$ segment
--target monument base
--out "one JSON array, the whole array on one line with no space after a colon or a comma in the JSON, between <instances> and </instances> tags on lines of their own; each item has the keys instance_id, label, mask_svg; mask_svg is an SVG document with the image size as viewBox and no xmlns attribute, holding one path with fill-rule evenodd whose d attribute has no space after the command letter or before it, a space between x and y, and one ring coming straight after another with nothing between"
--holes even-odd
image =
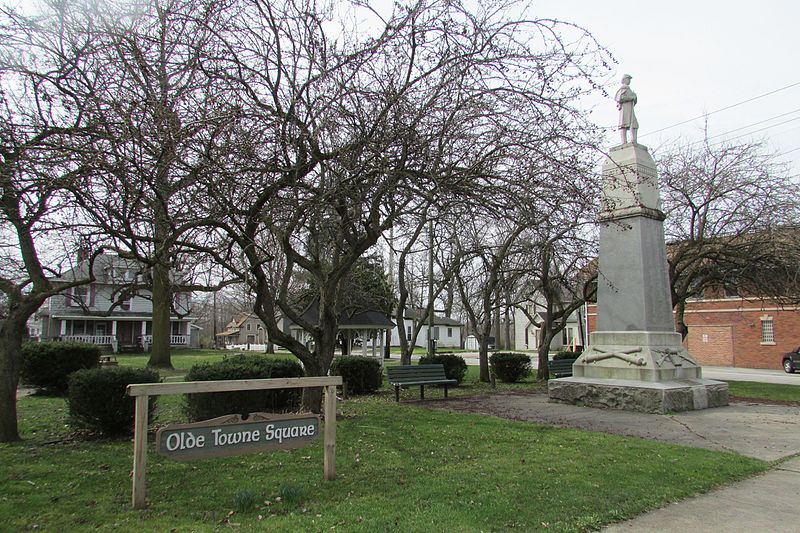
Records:
<instances>
[{"instance_id":1,"label":"monument base","mask_svg":"<svg viewBox=\"0 0 800 533\"><path fill-rule=\"evenodd\" d=\"M729 403L728 383L703 379L690 379L662 382L649 382L613 379L605 379L578 377L549 380L548 389L550 401L599 408L617 409L660 414L725 406Z\"/></svg>"},{"instance_id":2,"label":"monument base","mask_svg":"<svg viewBox=\"0 0 800 533\"><path fill-rule=\"evenodd\" d=\"M652 413L660 413L695 410L728 405L728 385L723 382L702 379L702 370L681 343L681 335L675 332L621 331L602 331L591 333L591 347L583 352L573 366L573 377L551 380L548 385L548 391L551 401L594 407L619 409Z\"/></svg>"}]
</instances>

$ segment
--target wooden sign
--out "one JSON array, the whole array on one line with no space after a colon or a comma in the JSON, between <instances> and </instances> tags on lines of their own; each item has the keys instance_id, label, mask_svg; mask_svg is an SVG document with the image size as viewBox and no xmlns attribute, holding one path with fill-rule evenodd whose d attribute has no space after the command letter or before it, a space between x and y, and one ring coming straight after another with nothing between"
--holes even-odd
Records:
<instances>
[{"instance_id":1,"label":"wooden sign","mask_svg":"<svg viewBox=\"0 0 800 533\"><path fill-rule=\"evenodd\" d=\"M171 425L158 430L156 437L157 453L174 460L185 461L207 458L229 456L280 449L293 449L309 445L319 434L320 420L318 415L278 415L267 413L251 413L247 419L243 420L240 415L229 415L196 423Z\"/></svg>"}]
</instances>

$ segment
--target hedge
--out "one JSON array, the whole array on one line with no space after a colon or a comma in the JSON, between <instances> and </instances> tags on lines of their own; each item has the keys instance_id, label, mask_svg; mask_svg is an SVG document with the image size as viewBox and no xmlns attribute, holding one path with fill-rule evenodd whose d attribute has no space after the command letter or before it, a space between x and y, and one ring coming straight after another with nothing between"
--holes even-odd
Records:
<instances>
[{"instance_id":1,"label":"hedge","mask_svg":"<svg viewBox=\"0 0 800 533\"><path fill-rule=\"evenodd\" d=\"M531 374L531 361L529 356L523 353L509 352L496 352L490 356L490 365L496 377L502 381L508 383L513 383L525 378Z\"/></svg>"},{"instance_id":2,"label":"hedge","mask_svg":"<svg viewBox=\"0 0 800 533\"><path fill-rule=\"evenodd\" d=\"M374 392L381 387L383 380L382 366L379 360L375 358L359 356L341 356L334 359L329 374L342 376L348 394L358 395L359 394L366 394Z\"/></svg>"},{"instance_id":3,"label":"hedge","mask_svg":"<svg viewBox=\"0 0 800 533\"><path fill-rule=\"evenodd\" d=\"M299 407L303 389L281 389L188 394L184 408L189 419L193 421L209 419L229 414L238 414L245 416L252 412L283 412L295 410ZM296 361L258 355L248 355L238 354L217 363L206 363L193 366L185 376L185 381L204 381L250 379L304 377L303 367Z\"/></svg>"},{"instance_id":4,"label":"hedge","mask_svg":"<svg viewBox=\"0 0 800 533\"><path fill-rule=\"evenodd\" d=\"M25 384L51 394L62 395L66 394L69 386L69 375L78 370L98 367L101 350L97 345L75 342L31 342L23 345L22 350L22 358L21 379Z\"/></svg>"},{"instance_id":5,"label":"hedge","mask_svg":"<svg viewBox=\"0 0 800 533\"><path fill-rule=\"evenodd\" d=\"M134 383L156 383L160 380L158 372L148 368L115 367L111 368L96 368L79 370L69 375L68 402L70 424L78 428L98 431L109 437L132 434L135 409L135 398L126 395L127 385ZM150 396L149 401L149 412L152 417L156 405L154 396Z\"/></svg>"},{"instance_id":6,"label":"hedge","mask_svg":"<svg viewBox=\"0 0 800 533\"><path fill-rule=\"evenodd\" d=\"M463 357L452 353L437 353L433 355L424 355L420 357L419 364L442 364L444 367L445 374L448 379L453 379L457 380L458 384L461 384L467 372L467 365Z\"/></svg>"}]
</instances>

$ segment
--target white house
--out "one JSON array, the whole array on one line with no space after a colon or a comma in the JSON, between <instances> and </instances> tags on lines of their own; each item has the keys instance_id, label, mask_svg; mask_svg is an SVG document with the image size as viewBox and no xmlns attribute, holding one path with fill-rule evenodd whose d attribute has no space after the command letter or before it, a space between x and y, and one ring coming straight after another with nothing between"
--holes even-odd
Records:
<instances>
[{"instance_id":1,"label":"white house","mask_svg":"<svg viewBox=\"0 0 800 533\"><path fill-rule=\"evenodd\" d=\"M72 288L49 298L37 312L30 323L30 329L40 340L74 340L111 347L115 352L124 349L147 349L152 343L152 303L149 290L136 287L137 281L142 282L142 267L137 262L109 254L101 254L96 258L93 269L96 280L89 284ZM173 308L176 314L171 317L171 345L188 347L199 344L198 327L191 327L195 318L188 316L192 297L188 291L174 294ZM54 285L88 278L88 260L84 259L60 277L50 279Z\"/></svg>"},{"instance_id":2,"label":"white house","mask_svg":"<svg viewBox=\"0 0 800 533\"><path fill-rule=\"evenodd\" d=\"M437 340L437 349L448 348L462 348L462 337L464 326L461 322L452 318L435 315L434 318L433 339ZM413 332L413 328L416 323L419 323L424 314L423 310L415 309L417 310L407 310L402 319L396 320L397 325L392 329L391 346L400 346L400 341L398 328L403 327L406 332L406 338L410 339ZM427 319L422 325L418 336L416 340L416 345L422 347L427 347L428 343L430 325Z\"/></svg>"},{"instance_id":3,"label":"white house","mask_svg":"<svg viewBox=\"0 0 800 533\"><path fill-rule=\"evenodd\" d=\"M535 324L521 308L515 308L514 315L514 344L516 350L537 350L541 342L541 330L536 324L546 319L546 313L543 301L536 296L534 299L523 304L530 315L535 319ZM551 352L557 351L563 347L586 346L585 337L586 339L585 314L582 308L571 314L568 318L566 327L553 339L549 348Z\"/></svg>"}]
</instances>

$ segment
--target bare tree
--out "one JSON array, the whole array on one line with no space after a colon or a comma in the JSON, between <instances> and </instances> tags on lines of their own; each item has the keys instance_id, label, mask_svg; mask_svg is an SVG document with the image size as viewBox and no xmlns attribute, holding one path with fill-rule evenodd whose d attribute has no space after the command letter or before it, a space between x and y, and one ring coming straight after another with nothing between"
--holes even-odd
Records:
<instances>
[{"instance_id":1,"label":"bare tree","mask_svg":"<svg viewBox=\"0 0 800 533\"><path fill-rule=\"evenodd\" d=\"M92 15L92 19L71 19L70 23L94 29L93 53L63 81L84 101L85 112L98 129L90 152L83 154L82 167L83 180L73 190L110 248L142 265L143 285L152 300L152 345L148 366L171 368L170 352L171 316L175 315L174 294L191 290L215 290L190 278L192 251L179 244L205 238L199 227L197 203L203 201L196 188L200 175L209 171L221 150L220 140L235 121L236 110L204 69L220 53L216 32L233 10L228 3L213 1L200 6L187 0L153 1L131 7L82 5ZM87 78L98 80L89 87L83 82Z\"/></svg>"},{"instance_id":2,"label":"bare tree","mask_svg":"<svg viewBox=\"0 0 800 533\"><path fill-rule=\"evenodd\" d=\"M762 142L713 143L707 138L701 143L678 145L662 150L657 154L664 209L672 299L675 310L676 329L685 337L688 330L684 320L686 301L706 289L728 286L745 294L770 297L782 301L797 301L800 290L797 274L799 255L797 221L800 214L800 189Z\"/></svg>"},{"instance_id":3,"label":"bare tree","mask_svg":"<svg viewBox=\"0 0 800 533\"><path fill-rule=\"evenodd\" d=\"M547 151L542 139L570 137L584 118L570 104L582 91L591 90L591 74L603 61L588 33L576 47L560 41L555 21L517 21L506 18L502 9L468 11L458 3L433 1L398 6L373 34L364 36L338 18L335 38L328 33L330 13L321 12L309 2L255 2L226 31L228 66L218 68L216 75L230 82L232 91L241 96L244 140L224 171L229 178L206 183L211 200L226 199L217 226L236 246L209 251L250 283L256 295L256 309L275 341L291 350L303 363L309 375L324 375L331 361L338 327L336 311L343 281L359 257L372 247L387 229L434 206L441 211L465 198L480 199L488 189L508 187L496 179L497 159L511 156L501 149L520 130L536 123L536 133L525 135L531 151ZM319 319L312 322L306 319L292 300L291 284L298 276L313 280L318 289ZM309 346L280 330L273 317L279 312L309 332L315 341ZM306 406L319 409L319 390L307 395ZM360 15L368 12L364 6L355 6Z\"/></svg>"},{"instance_id":4,"label":"bare tree","mask_svg":"<svg viewBox=\"0 0 800 533\"><path fill-rule=\"evenodd\" d=\"M75 177L75 164L69 147L78 150L90 130L82 113L82 103L60 85L60 81L91 45L86 35L48 32L47 20L30 21L5 10L0 21L0 32L4 37L0 51L0 201L0 287L5 305L0 321L0 442L19 440L16 411L16 394L20 376L22 343L27 331L27 321L46 300L60 291L92 281L90 268L87 277L56 286L49 279L49 266L61 258L43 253L49 237L68 231L75 223L75 206L63 192Z\"/></svg>"}]
</instances>

